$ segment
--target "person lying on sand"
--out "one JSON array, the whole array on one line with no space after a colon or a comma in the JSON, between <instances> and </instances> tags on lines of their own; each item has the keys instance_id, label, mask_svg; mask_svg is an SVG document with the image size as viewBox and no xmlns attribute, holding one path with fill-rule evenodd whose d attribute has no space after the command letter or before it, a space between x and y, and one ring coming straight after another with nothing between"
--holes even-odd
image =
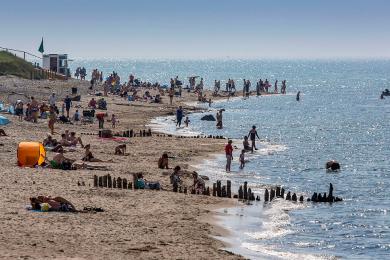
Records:
<instances>
[{"instance_id":1,"label":"person lying on sand","mask_svg":"<svg viewBox=\"0 0 390 260\"><path fill-rule=\"evenodd\" d=\"M50 167L54 169L58 169L69 170L72 168L72 163L76 160L73 160L69 158L67 158L63 155L64 151L62 148L57 150L57 153L50 162Z\"/></svg>"},{"instance_id":2,"label":"person lying on sand","mask_svg":"<svg viewBox=\"0 0 390 260\"><path fill-rule=\"evenodd\" d=\"M122 144L120 146L119 144L116 148L115 146L115 155L126 155L126 144Z\"/></svg>"},{"instance_id":3,"label":"person lying on sand","mask_svg":"<svg viewBox=\"0 0 390 260\"><path fill-rule=\"evenodd\" d=\"M31 197L30 199L30 203L33 210L51 211L74 212L77 211L74 205L69 201L61 197L55 197L53 198L49 196L39 196L37 197ZM44 204L48 204L49 207L46 210L45 206L47 205Z\"/></svg>"},{"instance_id":4,"label":"person lying on sand","mask_svg":"<svg viewBox=\"0 0 390 260\"><path fill-rule=\"evenodd\" d=\"M0 136L7 136L7 135L3 129L0 129Z\"/></svg>"},{"instance_id":5,"label":"person lying on sand","mask_svg":"<svg viewBox=\"0 0 390 260\"><path fill-rule=\"evenodd\" d=\"M93 162L112 162L112 160L105 161L95 158L92 153L90 149L91 149L91 148L90 144L88 144L84 146L85 150L85 154L83 158L82 157L82 161Z\"/></svg>"}]
</instances>

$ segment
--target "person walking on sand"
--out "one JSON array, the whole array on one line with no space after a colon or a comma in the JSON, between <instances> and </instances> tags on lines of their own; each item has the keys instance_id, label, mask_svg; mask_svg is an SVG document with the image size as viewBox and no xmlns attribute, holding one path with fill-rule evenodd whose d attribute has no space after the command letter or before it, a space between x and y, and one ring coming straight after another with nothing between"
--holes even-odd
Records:
<instances>
[{"instance_id":1,"label":"person walking on sand","mask_svg":"<svg viewBox=\"0 0 390 260\"><path fill-rule=\"evenodd\" d=\"M65 99L64 100L65 107L66 111L66 115L67 113L66 117L69 118L69 114L70 108L72 104L72 99L67 95Z\"/></svg>"},{"instance_id":2,"label":"person walking on sand","mask_svg":"<svg viewBox=\"0 0 390 260\"><path fill-rule=\"evenodd\" d=\"M226 172L230 172L231 170L231 163L233 159L233 153L232 140L229 140L227 145L225 147L226 161L227 159L226 166Z\"/></svg>"},{"instance_id":3,"label":"person walking on sand","mask_svg":"<svg viewBox=\"0 0 390 260\"><path fill-rule=\"evenodd\" d=\"M55 110L53 106L51 106L49 112L50 112L49 117L48 126L51 132L51 135L54 135L55 133L54 129L54 125L57 120L57 115Z\"/></svg>"},{"instance_id":4,"label":"person walking on sand","mask_svg":"<svg viewBox=\"0 0 390 260\"><path fill-rule=\"evenodd\" d=\"M182 106L179 106L179 107L176 112L176 117L177 121L176 126L178 126L180 129L183 116L183 113Z\"/></svg>"},{"instance_id":5,"label":"person walking on sand","mask_svg":"<svg viewBox=\"0 0 390 260\"><path fill-rule=\"evenodd\" d=\"M51 96L49 98L49 105L51 106L55 106L56 102L56 98L57 99L54 92L53 92Z\"/></svg>"},{"instance_id":6,"label":"person walking on sand","mask_svg":"<svg viewBox=\"0 0 390 260\"><path fill-rule=\"evenodd\" d=\"M174 88L171 87L169 91L170 104L171 106L173 102L174 92Z\"/></svg>"},{"instance_id":7,"label":"person walking on sand","mask_svg":"<svg viewBox=\"0 0 390 260\"><path fill-rule=\"evenodd\" d=\"M253 154L253 149L258 150L256 147L255 142L256 136L259 140L260 139L256 130L256 126L253 125L251 130L249 131L248 138L249 136L252 143L251 146L251 151Z\"/></svg>"}]
</instances>

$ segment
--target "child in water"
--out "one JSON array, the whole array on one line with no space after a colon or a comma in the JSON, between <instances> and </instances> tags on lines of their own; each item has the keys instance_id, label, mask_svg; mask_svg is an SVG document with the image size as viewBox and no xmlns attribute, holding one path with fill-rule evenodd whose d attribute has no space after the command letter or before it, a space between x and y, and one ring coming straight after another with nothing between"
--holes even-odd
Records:
<instances>
[{"instance_id":1,"label":"child in water","mask_svg":"<svg viewBox=\"0 0 390 260\"><path fill-rule=\"evenodd\" d=\"M240 163L240 167L238 168L243 169L245 165L245 150L242 150L242 151L239 158Z\"/></svg>"},{"instance_id":2,"label":"child in water","mask_svg":"<svg viewBox=\"0 0 390 260\"><path fill-rule=\"evenodd\" d=\"M190 121L188 117L189 116L186 117L184 122L186 127L188 127Z\"/></svg>"}]
</instances>

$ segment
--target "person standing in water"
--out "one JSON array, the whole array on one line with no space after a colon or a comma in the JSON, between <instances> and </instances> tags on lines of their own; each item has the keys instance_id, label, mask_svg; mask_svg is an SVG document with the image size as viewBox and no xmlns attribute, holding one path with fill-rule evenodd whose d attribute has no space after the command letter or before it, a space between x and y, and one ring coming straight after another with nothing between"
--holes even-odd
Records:
<instances>
[{"instance_id":1,"label":"person standing in water","mask_svg":"<svg viewBox=\"0 0 390 260\"><path fill-rule=\"evenodd\" d=\"M251 151L253 154L253 149L258 150L256 147L255 142L256 136L260 141L260 139L256 130L256 126L253 125L251 130L249 132L248 136L250 139L252 144L251 145Z\"/></svg>"},{"instance_id":2,"label":"person standing in water","mask_svg":"<svg viewBox=\"0 0 390 260\"><path fill-rule=\"evenodd\" d=\"M226 160L227 158L226 167L226 172L230 172L231 170L231 163L233 159L233 153L232 140L229 140L227 145L225 146Z\"/></svg>"},{"instance_id":3,"label":"person standing in water","mask_svg":"<svg viewBox=\"0 0 390 260\"><path fill-rule=\"evenodd\" d=\"M177 121L176 126L181 127L182 117L183 119L183 113L182 106L179 106L179 107L176 112L176 117Z\"/></svg>"},{"instance_id":4,"label":"person standing in water","mask_svg":"<svg viewBox=\"0 0 390 260\"><path fill-rule=\"evenodd\" d=\"M218 111L216 115L217 125L216 123L217 129L222 129L223 127L222 119L222 115L223 109L222 109Z\"/></svg>"},{"instance_id":5,"label":"person standing in water","mask_svg":"<svg viewBox=\"0 0 390 260\"><path fill-rule=\"evenodd\" d=\"M300 101L300 92L299 90L296 96L296 101Z\"/></svg>"}]
</instances>

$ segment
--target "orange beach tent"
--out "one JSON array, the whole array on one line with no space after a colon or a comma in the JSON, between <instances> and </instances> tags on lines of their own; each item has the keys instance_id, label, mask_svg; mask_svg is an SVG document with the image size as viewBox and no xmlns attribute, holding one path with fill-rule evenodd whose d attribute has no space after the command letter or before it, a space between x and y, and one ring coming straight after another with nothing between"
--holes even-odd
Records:
<instances>
[{"instance_id":1,"label":"orange beach tent","mask_svg":"<svg viewBox=\"0 0 390 260\"><path fill-rule=\"evenodd\" d=\"M21 142L18 146L17 155L18 161L18 165L24 167L33 167L37 165L41 165L45 162L46 152L42 143L36 142Z\"/></svg>"}]
</instances>

